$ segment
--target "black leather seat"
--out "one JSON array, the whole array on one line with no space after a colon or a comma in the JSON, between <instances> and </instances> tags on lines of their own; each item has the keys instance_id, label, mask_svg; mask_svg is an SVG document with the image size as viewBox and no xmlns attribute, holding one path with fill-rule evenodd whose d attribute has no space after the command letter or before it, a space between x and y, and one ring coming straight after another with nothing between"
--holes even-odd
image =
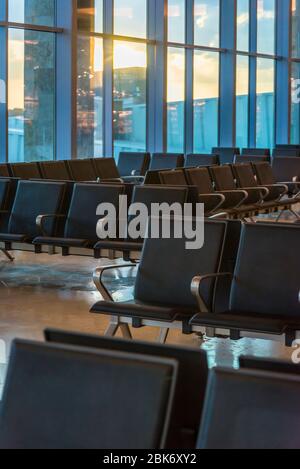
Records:
<instances>
[{"instance_id":1,"label":"black leather seat","mask_svg":"<svg viewBox=\"0 0 300 469\"><path fill-rule=\"evenodd\" d=\"M256 148L243 148L241 154L244 156L256 156L260 157L264 156L269 158L269 161L271 157L271 153L270 149Z\"/></svg>"},{"instance_id":2,"label":"black leather seat","mask_svg":"<svg viewBox=\"0 0 300 469\"><path fill-rule=\"evenodd\" d=\"M150 153L146 152L147 153L129 152L121 152L119 156L118 165L119 172L122 177L141 176L145 176L149 168L151 159Z\"/></svg>"},{"instance_id":3,"label":"black leather seat","mask_svg":"<svg viewBox=\"0 0 300 469\"><path fill-rule=\"evenodd\" d=\"M75 184L72 198L68 214L66 220L64 235L63 237L40 236L34 239L33 244L37 246L50 246L61 247L64 256L70 255L70 248L80 248L93 249L98 240L96 229L98 222L100 218L97 214L97 208L100 203L110 203L116 207L118 214L119 202L119 197L124 194L124 185L118 185L82 184ZM95 250L95 256L98 250Z\"/></svg>"},{"instance_id":4,"label":"black leather seat","mask_svg":"<svg viewBox=\"0 0 300 469\"><path fill-rule=\"evenodd\" d=\"M196 203L203 203L204 205L205 216L209 216L221 211L222 207L224 203L224 198L221 194L211 193L206 194L198 193L198 187L194 185L194 192L196 192ZM187 177L184 169L176 169L178 170L166 171L160 172L160 177L161 183L167 186L183 186L190 187L190 191L192 191L193 186L189 186Z\"/></svg>"},{"instance_id":5,"label":"black leather seat","mask_svg":"<svg viewBox=\"0 0 300 469\"><path fill-rule=\"evenodd\" d=\"M233 163L236 155L240 155L240 150L239 148L225 147L218 147L212 149L212 154L217 155L218 155L220 159L220 163L223 164Z\"/></svg>"},{"instance_id":6,"label":"black leather seat","mask_svg":"<svg viewBox=\"0 0 300 469\"><path fill-rule=\"evenodd\" d=\"M152 155L149 170L153 171L158 170L171 169L182 168L184 165L184 155L182 154L160 153L156 153Z\"/></svg>"},{"instance_id":7,"label":"black leather seat","mask_svg":"<svg viewBox=\"0 0 300 469\"><path fill-rule=\"evenodd\" d=\"M133 193L132 204L143 204L148 209L148 213L151 213L151 208L152 204L158 204L160 205L165 203L171 205L178 203L183 207L188 199L188 189L183 187L179 188L175 187L171 188L167 188L159 186L136 186ZM134 256L143 249L144 237L136 239L132 239L128 236L126 239L110 240L102 240L97 243L94 248L99 251L99 257L102 250L109 250L114 252L122 252L124 260L128 261ZM129 215L128 222L133 218Z\"/></svg>"},{"instance_id":8,"label":"black leather seat","mask_svg":"<svg viewBox=\"0 0 300 469\"><path fill-rule=\"evenodd\" d=\"M270 359L254 357L246 356L241 356L239 359L239 364L241 369L245 369L261 371L277 373L286 374L293 374L300 375L300 369L299 364L292 363L291 361L287 361Z\"/></svg>"},{"instance_id":9,"label":"black leather seat","mask_svg":"<svg viewBox=\"0 0 300 469\"><path fill-rule=\"evenodd\" d=\"M120 174L114 158L94 158L92 161L94 165L96 174L100 181L119 180L120 183Z\"/></svg>"},{"instance_id":10,"label":"black leather seat","mask_svg":"<svg viewBox=\"0 0 300 469\"><path fill-rule=\"evenodd\" d=\"M191 281L195 275L207 274L209 272L217 272L220 266L227 226L226 222L206 221L205 226L205 245L200 249L187 249L186 244L187 240L184 236L178 239L174 235L174 231L178 224L182 225L180 221L171 220L171 239L158 239L146 238L135 284L134 299L128 303L115 303L111 301L101 301L92 306L91 313L106 314L117 317L126 317L132 320L133 327L143 327L143 320L171 323L175 321L182 322L182 332L191 332L187 326L191 317L198 309L197 303L191 293ZM206 283L203 293L205 300L211 309L213 306L215 281ZM102 270L95 272L95 278L98 286L102 284Z\"/></svg>"},{"instance_id":11,"label":"black leather seat","mask_svg":"<svg viewBox=\"0 0 300 469\"><path fill-rule=\"evenodd\" d=\"M300 305L298 300L300 267L299 257L294 254L298 252L299 236L300 232L298 226L285 224L280 225L272 224L247 224L243 226L238 258L232 282L230 308L222 314L201 313L195 316L190 325L227 329L231 331L233 337L240 338L240 332L249 332L276 335L285 335L287 346L291 346L296 337L296 333L300 328Z\"/></svg>"},{"instance_id":12,"label":"black leather seat","mask_svg":"<svg viewBox=\"0 0 300 469\"><path fill-rule=\"evenodd\" d=\"M6 177L4 178L10 177L12 176L11 167L10 169L10 164L6 163L1 163L0 166L0 177Z\"/></svg>"},{"instance_id":13,"label":"black leather seat","mask_svg":"<svg viewBox=\"0 0 300 469\"><path fill-rule=\"evenodd\" d=\"M198 167L205 166L220 165L220 160L218 155L202 154L190 154L186 156L185 161L185 167L188 168Z\"/></svg>"},{"instance_id":14,"label":"black leather seat","mask_svg":"<svg viewBox=\"0 0 300 469\"><path fill-rule=\"evenodd\" d=\"M42 178L48 180L67 181L72 179L71 175L70 175L66 161L50 161L48 162L42 162L40 163L40 167Z\"/></svg>"},{"instance_id":15,"label":"black leather seat","mask_svg":"<svg viewBox=\"0 0 300 469\"><path fill-rule=\"evenodd\" d=\"M14 202L17 188L19 180L11 178L7 179L3 178L0 178L0 232L7 232L9 219Z\"/></svg>"},{"instance_id":16,"label":"black leather seat","mask_svg":"<svg viewBox=\"0 0 300 469\"><path fill-rule=\"evenodd\" d=\"M35 162L31 162L33 163L12 163L10 166L13 178L28 179L41 179L42 177L39 165L39 163Z\"/></svg>"},{"instance_id":17,"label":"black leather seat","mask_svg":"<svg viewBox=\"0 0 300 469\"><path fill-rule=\"evenodd\" d=\"M300 407L299 397L300 389L300 377L292 375L245 370L235 371L228 369L214 369L210 373L203 418L197 448L203 449L299 449L300 445L298 432Z\"/></svg>"},{"instance_id":18,"label":"black leather seat","mask_svg":"<svg viewBox=\"0 0 300 469\"><path fill-rule=\"evenodd\" d=\"M206 352L200 350L166 345L162 345L146 342L141 342L107 338L103 337L78 334L55 330L45 330L45 336L46 340L53 343L57 343L75 346L86 347L128 353L142 354L154 357L159 357L175 359L178 363L178 376L174 400L173 410L171 415L170 428L166 445L167 448L182 449L192 449L196 447L196 442L205 394L208 374L208 368Z\"/></svg>"},{"instance_id":19,"label":"black leather seat","mask_svg":"<svg viewBox=\"0 0 300 469\"><path fill-rule=\"evenodd\" d=\"M286 147L275 148L273 151L273 158L282 157L300 157L300 148L298 147L292 147L284 146Z\"/></svg>"},{"instance_id":20,"label":"black leather seat","mask_svg":"<svg viewBox=\"0 0 300 469\"><path fill-rule=\"evenodd\" d=\"M9 221L7 232L0 233L0 242L5 242L5 249L9 251L12 247L12 243L31 243L34 238L39 235L40 232L36 222L38 216L42 215L51 214L55 215L52 219L48 219L44 225L44 229L48 236L55 236L58 228L58 217L62 216L62 212L67 191L67 184L62 182L30 181L20 181L18 184L16 195Z\"/></svg>"},{"instance_id":21,"label":"black leather seat","mask_svg":"<svg viewBox=\"0 0 300 469\"><path fill-rule=\"evenodd\" d=\"M247 155L236 155L234 161L235 164L254 163L259 163L266 162L270 163L271 161L271 157L267 156L263 156Z\"/></svg>"},{"instance_id":22,"label":"black leather seat","mask_svg":"<svg viewBox=\"0 0 300 469\"><path fill-rule=\"evenodd\" d=\"M129 450L166 448L165 446L177 377L177 362L173 360L121 352L36 343L24 341L14 341L12 348L3 398L3 404L0 415L0 449L125 449Z\"/></svg>"},{"instance_id":23,"label":"black leather seat","mask_svg":"<svg viewBox=\"0 0 300 469\"><path fill-rule=\"evenodd\" d=\"M68 169L73 181L80 182L97 181L97 175L95 167L93 163L92 159L80 159L76 160L67 160Z\"/></svg>"},{"instance_id":24,"label":"black leather seat","mask_svg":"<svg viewBox=\"0 0 300 469\"><path fill-rule=\"evenodd\" d=\"M283 182L288 185L291 195L296 194L300 191L300 158L294 157L278 157L273 159L272 167L275 181L279 182Z\"/></svg>"}]
</instances>

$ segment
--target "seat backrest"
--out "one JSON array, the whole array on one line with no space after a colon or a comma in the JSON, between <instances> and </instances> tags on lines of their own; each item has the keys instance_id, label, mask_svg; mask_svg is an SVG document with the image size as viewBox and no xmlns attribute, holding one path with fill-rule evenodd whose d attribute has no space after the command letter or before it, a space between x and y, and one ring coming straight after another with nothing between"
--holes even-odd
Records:
<instances>
[{"instance_id":1,"label":"seat backrest","mask_svg":"<svg viewBox=\"0 0 300 469\"><path fill-rule=\"evenodd\" d=\"M16 194L9 222L8 231L12 234L23 234L33 238L41 234L36 224L36 220L39 215L61 214L64 203L64 198L66 197L67 187L66 183L60 182L32 181L19 181ZM44 222L45 230L49 236L54 236L56 231L57 223L55 217Z\"/></svg>"},{"instance_id":2,"label":"seat backrest","mask_svg":"<svg viewBox=\"0 0 300 469\"><path fill-rule=\"evenodd\" d=\"M300 404L299 400L300 384L299 376L246 370L235 371L230 369L215 369L210 372L203 417L197 447L203 449L300 449L299 436L299 420Z\"/></svg>"},{"instance_id":3,"label":"seat backrest","mask_svg":"<svg viewBox=\"0 0 300 469\"><path fill-rule=\"evenodd\" d=\"M160 178L161 182L163 185L186 186L187 182L184 171L183 169L177 169L179 170L166 171L160 172Z\"/></svg>"},{"instance_id":4,"label":"seat backrest","mask_svg":"<svg viewBox=\"0 0 300 469\"><path fill-rule=\"evenodd\" d=\"M274 176L277 182L287 182L292 181L295 179L300 180L300 158L294 157L278 157L273 159L272 167Z\"/></svg>"},{"instance_id":5,"label":"seat backrest","mask_svg":"<svg viewBox=\"0 0 300 469\"><path fill-rule=\"evenodd\" d=\"M40 170L39 165L36 161L31 163L14 163L10 165L13 177L23 179L38 179L42 178Z\"/></svg>"},{"instance_id":6,"label":"seat backrest","mask_svg":"<svg viewBox=\"0 0 300 469\"><path fill-rule=\"evenodd\" d=\"M147 355L175 359L178 363L178 376L174 400L173 411L171 417L169 433L166 446L169 448L194 448L201 418L202 408L204 400L208 374L208 366L206 352L199 350L169 345L162 346L158 344L146 342L129 341L104 337L79 334L53 330L47 330L45 333L46 340L50 342L114 351Z\"/></svg>"},{"instance_id":7,"label":"seat backrest","mask_svg":"<svg viewBox=\"0 0 300 469\"><path fill-rule=\"evenodd\" d=\"M185 155L181 154L157 153L152 155L151 161L149 169L153 171L154 170L172 169L181 168L184 166L184 156Z\"/></svg>"},{"instance_id":8,"label":"seat backrest","mask_svg":"<svg viewBox=\"0 0 300 469\"><path fill-rule=\"evenodd\" d=\"M248 164L238 164L232 165L232 169L238 185L238 187L242 188L246 188L257 187L258 185L253 171L253 167L250 163Z\"/></svg>"},{"instance_id":9,"label":"seat backrest","mask_svg":"<svg viewBox=\"0 0 300 469\"><path fill-rule=\"evenodd\" d=\"M186 156L185 161L185 167L187 168L191 168L205 166L220 165L220 160L218 155L204 154L190 154Z\"/></svg>"},{"instance_id":10,"label":"seat backrest","mask_svg":"<svg viewBox=\"0 0 300 469\"><path fill-rule=\"evenodd\" d=\"M273 158L280 157L300 157L300 148L297 148L286 147L282 148L277 148L273 150Z\"/></svg>"},{"instance_id":11,"label":"seat backrest","mask_svg":"<svg viewBox=\"0 0 300 469\"><path fill-rule=\"evenodd\" d=\"M292 363L291 361L287 361L270 359L246 356L241 356L239 359L240 368L245 369L250 369L260 371L272 372L286 374L293 374L300 375L300 369L299 364Z\"/></svg>"},{"instance_id":12,"label":"seat backrest","mask_svg":"<svg viewBox=\"0 0 300 469\"><path fill-rule=\"evenodd\" d=\"M119 156L118 165L119 172L122 178L123 177L135 175L145 176L146 173L149 168L151 158L150 153L146 152L147 153L127 152L121 152Z\"/></svg>"},{"instance_id":13,"label":"seat backrest","mask_svg":"<svg viewBox=\"0 0 300 469\"><path fill-rule=\"evenodd\" d=\"M80 183L74 185L73 193L65 229L65 238L83 239L97 242L96 226L100 218L96 213L100 203L110 203L116 208L116 212L118 215L119 203L119 197L124 194L124 186L115 184L110 185L92 184L86 184Z\"/></svg>"},{"instance_id":14,"label":"seat backrest","mask_svg":"<svg viewBox=\"0 0 300 469\"><path fill-rule=\"evenodd\" d=\"M216 190L221 191L231 190L235 190L236 186L231 166L229 165L224 165L226 166L221 166L219 167L215 166L209 168L212 178L215 184Z\"/></svg>"},{"instance_id":15,"label":"seat backrest","mask_svg":"<svg viewBox=\"0 0 300 469\"><path fill-rule=\"evenodd\" d=\"M146 449L164 448L169 423L169 417L177 375L177 363L173 360L124 353L20 341L15 341L12 348L0 417L0 448L14 449Z\"/></svg>"},{"instance_id":16,"label":"seat backrest","mask_svg":"<svg viewBox=\"0 0 300 469\"><path fill-rule=\"evenodd\" d=\"M232 286L230 310L242 313L255 313L260 315L299 317L300 313L300 305L298 300L299 290L300 266L299 257L295 254L299 251L300 229L297 225L280 224L266 224L245 224L242 229L241 240L236 268Z\"/></svg>"},{"instance_id":17,"label":"seat backrest","mask_svg":"<svg viewBox=\"0 0 300 469\"><path fill-rule=\"evenodd\" d=\"M277 182L274 176L274 174L271 165L268 163L254 163L253 166L256 175L258 180L259 185L271 185L276 183Z\"/></svg>"},{"instance_id":18,"label":"seat backrest","mask_svg":"<svg viewBox=\"0 0 300 469\"><path fill-rule=\"evenodd\" d=\"M179 203L183 206L186 201L187 203L188 193L188 189L183 187L165 187L156 185L152 186L142 185L144 186L136 186L134 190L133 196L132 203L144 203L149 211L152 203L166 203L171 205L174 203Z\"/></svg>"},{"instance_id":19,"label":"seat backrest","mask_svg":"<svg viewBox=\"0 0 300 469\"><path fill-rule=\"evenodd\" d=\"M67 161L68 168L73 181L81 182L92 181L96 181L97 177L96 171L93 163L91 159L80 159L76 160L71 160Z\"/></svg>"},{"instance_id":20,"label":"seat backrest","mask_svg":"<svg viewBox=\"0 0 300 469\"><path fill-rule=\"evenodd\" d=\"M0 178L0 209L7 212L0 215L0 228L1 232L6 232L7 230L9 220L12 208L15 199L16 189L17 191L18 180L11 178L10 179Z\"/></svg>"},{"instance_id":21,"label":"seat backrest","mask_svg":"<svg viewBox=\"0 0 300 469\"><path fill-rule=\"evenodd\" d=\"M159 185L161 184L160 177L160 170L150 171L151 170L147 171L144 182L145 185Z\"/></svg>"},{"instance_id":22,"label":"seat backrest","mask_svg":"<svg viewBox=\"0 0 300 469\"><path fill-rule=\"evenodd\" d=\"M68 167L65 161L50 161L48 162L41 162L40 165L41 172L43 179L52 180L63 181L67 181L72 179L72 178L69 172Z\"/></svg>"},{"instance_id":23,"label":"seat backrest","mask_svg":"<svg viewBox=\"0 0 300 469\"><path fill-rule=\"evenodd\" d=\"M12 176L12 171L11 173L10 165L7 163L3 163L1 164L0 165L0 177L8 177Z\"/></svg>"},{"instance_id":24,"label":"seat backrest","mask_svg":"<svg viewBox=\"0 0 300 469\"><path fill-rule=\"evenodd\" d=\"M234 160L235 164L252 163L257 163L266 162L270 163L271 162L271 158L268 156L257 156L245 155L239 156L241 155L236 155Z\"/></svg>"},{"instance_id":25,"label":"seat backrest","mask_svg":"<svg viewBox=\"0 0 300 469\"><path fill-rule=\"evenodd\" d=\"M230 163L230 164L234 162L234 159L235 155L240 155L240 148L222 147L212 148L212 154L219 155L221 164L226 164Z\"/></svg>"},{"instance_id":26,"label":"seat backrest","mask_svg":"<svg viewBox=\"0 0 300 469\"><path fill-rule=\"evenodd\" d=\"M185 173L187 180L190 185L195 186L198 188L199 194L210 194L214 192L214 191L210 174L208 168L197 168L185 169Z\"/></svg>"},{"instance_id":27,"label":"seat backrest","mask_svg":"<svg viewBox=\"0 0 300 469\"><path fill-rule=\"evenodd\" d=\"M271 153L270 149L256 148L243 148L241 154L244 156L260 156L271 157Z\"/></svg>"},{"instance_id":28,"label":"seat backrest","mask_svg":"<svg viewBox=\"0 0 300 469\"><path fill-rule=\"evenodd\" d=\"M184 235L178 239L174 236L174 226L178 221L171 220L171 239L153 239L149 238L145 240L143 253L136 280L135 289L135 299L145 302L172 305L189 308L197 308L197 303L191 293L191 282L196 275L218 272L222 256L226 229L226 222L205 221L204 236L205 242L203 248L194 250L188 249L186 245L187 240ZM212 308L215 281L207 281L203 289L203 294L208 306Z\"/></svg>"},{"instance_id":29,"label":"seat backrest","mask_svg":"<svg viewBox=\"0 0 300 469\"><path fill-rule=\"evenodd\" d=\"M98 179L99 177L101 181L103 181L111 179L118 179L120 178L120 174L114 158L96 158L92 160L94 164L97 177Z\"/></svg>"}]
</instances>

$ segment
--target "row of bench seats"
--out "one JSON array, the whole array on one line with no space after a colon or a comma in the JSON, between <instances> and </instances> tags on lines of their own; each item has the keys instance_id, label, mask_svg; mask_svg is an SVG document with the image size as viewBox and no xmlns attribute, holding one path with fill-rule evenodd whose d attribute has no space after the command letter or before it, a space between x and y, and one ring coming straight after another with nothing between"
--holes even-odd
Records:
<instances>
[{"instance_id":1,"label":"row of bench seats","mask_svg":"<svg viewBox=\"0 0 300 469\"><path fill-rule=\"evenodd\" d=\"M179 169L168 171L149 171L145 179L145 184L160 184L168 186L195 186L199 195L199 201L206 204L206 214L211 214L217 211L224 211L229 217L238 218L248 218L261 213L267 213L287 210L300 201L299 195L300 184L291 179L286 182L277 183L272 167L267 163L238 164L230 165ZM293 211L296 217L298 215Z\"/></svg>"},{"instance_id":2,"label":"row of bench seats","mask_svg":"<svg viewBox=\"0 0 300 469\"><path fill-rule=\"evenodd\" d=\"M94 273L95 283L104 300L96 303L91 310L92 314L109 315L112 319L106 334L115 335L120 326L127 337L131 337L130 324L134 329L150 325L162 328L162 343L166 340L170 328L179 328L185 334L205 332L210 336L215 336L222 329L235 341L250 333L255 336L283 337L287 346L291 346L300 329L299 279L300 274L299 249L299 226L291 224L274 224L270 223L244 224L238 221L224 221L206 220L204 234L205 243L202 249L186 250L186 238L177 239L173 234L170 239L146 239L135 281L134 298L127 303L115 303L105 284L105 275L115 271L116 266L99 268ZM176 233L176 220L173 220L171 233ZM132 267L130 263L116 269Z\"/></svg>"},{"instance_id":3,"label":"row of bench seats","mask_svg":"<svg viewBox=\"0 0 300 469\"><path fill-rule=\"evenodd\" d=\"M19 340L13 342L0 414L0 449L7 449L155 449L298 449L300 445L298 433L300 378L299 366L289 363L269 361L247 357L240 357L240 370L215 368L209 372L206 353L201 350L97 337L48 329L45 333L45 344Z\"/></svg>"},{"instance_id":4,"label":"row of bench seats","mask_svg":"<svg viewBox=\"0 0 300 469\"><path fill-rule=\"evenodd\" d=\"M167 153L155 154L151 157L149 153L124 153L120 153L118 166L113 158L94 158L79 160L22 163L4 164L0 164L0 177L13 177L23 179L72 180L78 182L94 181L98 180L131 179L137 182L144 177L147 172L155 170L195 167L217 165L228 163L269 162L272 160L267 156L263 155L238 155L234 154L229 158L223 158L217 153L209 155L201 154L192 154L185 156L182 154L173 154ZM300 177L299 162L299 158L285 157L277 157L273 159L273 164L275 172L281 179L287 171L295 177ZM222 149L214 149L219 150L221 154ZM226 152L231 150L226 148Z\"/></svg>"},{"instance_id":5,"label":"row of bench seats","mask_svg":"<svg viewBox=\"0 0 300 469\"><path fill-rule=\"evenodd\" d=\"M216 154L219 155L222 164L233 163L236 157L243 156L254 157L252 156L263 157L270 161L271 157L275 158L280 157L300 157L300 145L276 145L276 146L271 153L271 149L255 148L246 148L242 149L234 147L217 147L212 149L212 154Z\"/></svg>"}]
</instances>

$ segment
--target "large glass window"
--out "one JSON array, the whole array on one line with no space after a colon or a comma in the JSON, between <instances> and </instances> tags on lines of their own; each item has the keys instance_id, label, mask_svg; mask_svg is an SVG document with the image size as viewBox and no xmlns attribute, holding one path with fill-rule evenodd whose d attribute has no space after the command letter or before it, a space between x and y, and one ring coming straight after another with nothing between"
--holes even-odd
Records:
<instances>
[{"instance_id":1,"label":"large glass window","mask_svg":"<svg viewBox=\"0 0 300 469\"><path fill-rule=\"evenodd\" d=\"M214 52L199 51L195 51L194 56L194 151L198 153L211 153L212 148L218 145L218 120L219 98L219 54Z\"/></svg>"},{"instance_id":2,"label":"large glass window","mask_svg":"<svg viewBox=\"0 0 300 469\"><path fill-rule=\"evenodd\" d=\"M210 47L219 47L219 4L219 0L195 0L194 7L194 26L195 44L198 45Z\"/></svg>"},{"instance_id":3,"label":"large glass window","mask_svg":"<svg viewBox=\"0 0 300 469\"><path fill-rule=\"evenodd\" d=\"M248 113L249 109L249 58L246 56L237 56L236 75L236 146L242 148L246 148L248 145L248 127L249 117Z\"/></svg>"},{"instance_id":4,"label":"large glass window","mask_svg":"<svg viewBox=\"0 0 300 469\"><path fill-rule=\"evenodd\" d=\"M11 162L35 161L50 160L55 156L55 56L56 48L55 33L49 32L44 28L39 31L37 26L53 26L55 22L55 2L51 0L39 1L9 0L8 4L9 8L8 15L9 21L24 23L24 29L8 28L8 66L8 99L7 103L8 113L8 157ZM35 29L26 28L30 24L35 24Z\"/></svg>"},{"instance_id":5,"label":"large glass window","mask_svg":"<svg viewBox=\"0 0 300 469\"><path fill-rule=\"evenodd\" d=\"M292 0L292 56L298 58L300 58L300 0Z\"/></svg>"},{"instance_id":6,"label":"large glass window","mask_svg":"<svg viewBox=\"0 0 300 469\"><path fill-rule=\"evenodd\" d=\"M242 51L249 51L249 33L250 33L249 29L250 9L249 11L250 6L249 1L251 0L237 0L237 50Z\"/></svg>"},{"instance_id":7,"label":"large glass window","mask_svg":"<svg viewBox=\"0 0 300 469\"><path fill-rule=\"evenodd\" d=\"M169 42L185 43L185 0L168 0L168 38Z\"/></svg>"},{"instance_id":8,"label":"large glass window","mask_svg":"<svg viewBox=\"0 0 300 469\"><path fill-rule=\"evenodd\" d=\"M77 0L77 4L78 26L79 31L93 32L102 33L103 31L103 0Z\"/></svg>"},{"instance_id":9,"label":"large glass window","mask_svg":"<svg viewBox=\"0 0 300 469\"><path fill-rule=\"evenodd\" d=\"M185 53L184 49L178 48L168 48L168 61L167 84L167 132L168 152L184 152L184 125L185 121L184 117L185 91Z\"/></svg>"},{"instance_id":10,"label":"large glass window","mask_svg":"<svg viewBox=\"0 0 300 469\"><path fill-rule=\"evenodd\" d=\"M275 54L275 29L276 7L276 0L257 0L257 51L262 54Z\"/></svg>"},{"instance_id":11,"label":"large glass window","mask_svg":"<svg viewBox=\"0 0 300 469\"><path fill-rule=\"evenodd\" d=\"M143 44L121 41L114 41L114 83L113 96L114 100L113 123L114 145L114 152L116 156L122 151L144 151L146 148L146 80L147 58L147 47Z\"/></svg>"},{"instance_id":12,"label":"large glass window","mask_svg":"<svg viewBox=\"0 0 300 469\"><path fill-rule=\"evenodd\" d=\"M126 36L146 38L147 32L147 0L114 0L114 33L118 35L122 35Z\"/></svg>"},{"instance_id":13,"label":"large glass window","mask_svg":"<svg viewBox=\"0 0 300 469\"><path fill-rule=\"evenodd\" d=\"M295 61L292 65L292 89L291 120L291 144L300 144L300 63Z\"/></svg>"},{"instance_id":14,"label":"large glass window","mask_svg":"<svg viewBox=\"0 0 300 469\"><path fill-rule=\"evenodd\" d=\"M256 143L258 148L272 148L274 145L274 122L275 100L275 65L274 60L261 58L257 60L257 99L256 132Z\"/></svg>"}]
</instances>

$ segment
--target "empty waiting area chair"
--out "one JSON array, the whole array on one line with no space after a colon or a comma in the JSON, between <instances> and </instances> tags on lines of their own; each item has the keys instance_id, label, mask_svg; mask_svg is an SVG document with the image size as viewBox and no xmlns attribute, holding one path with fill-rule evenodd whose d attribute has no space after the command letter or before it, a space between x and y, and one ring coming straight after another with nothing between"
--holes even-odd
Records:
<instances>
[{"instance_id":1,"label":"empty waiting area chair","mask_svg":"<svg viewBox=\"0 0 300 469\"><path fill-rule=\"evenodd\" d=\"M94 158L92 161L93 165L94 165L97 178L101 181L116 180L120 180L120 174L114 158Z\"/></svg>"},{"instance_id":2,"label":"empty waiting area chair","mask_svg":"<svg viewBox=\"0 0 300 469\"><path fill-rule=\"evenodd\" d=\"M190 348L168 345L162 345L146 342L132 341L95 336L48 329L45 332L45 337L47 341L52 343L114 351L129 354L138 354L177 360L178 366L178 375L175 392L173 409L171 414L170 425L166 445L167 448L181 449L191 449L195 448L199 425L201 418L208 376L208 366L206 352L199 350Z\"/></svg>"},{"instance_id":3,"label":"empty waiting area chair","mask_svg":"<svg viewBox=\"0 0 300 469\"><path fill-rule=\"evenodd\" d=\"M4 163L0 164L0 177L11 177L12 175L11 169L9 164L7 163Z\"/></svg>"},{"instance_id":4,"label":"empty waiting area chair","mask_svg":"<svg viewBox=\"0 0 300 469\"><path fill-rule=\"evenodd\" d=\"M273 151L272 156L273 154L273 158L280 157L300 157L300 148L298 147L291 147L285 146L283 147L275 148Z\"/></svg>"},{"instance_id":5,"label":"empty waiting area chair","mask_svg":"<svg viewBox=\"0 0 300 469\"><path fill-rule=\"evenodd\" d=\"M23 179L41 179L42 175L40 170L39 163L35 162L30 162L32 163L12 163L10 166L12 174L13 177Z\"/></svg>"},{"instance_id":6,"label":"empty waiting area chair","mask_svg":"<svg viewBox=\"0 0 300 469\"><path fill-rule=\"evenodd\" d=\"M97 173L94 165L92 159L79 159L77 160L68 160L67 163L69 172L73 180L77 182L82 182L97 181Z\"/></svg>"},{"instance_id":7,"label":"empty waiting area chair","mask_svg":"<svg viewBox=\"0 0 300 469\"><path fill-rule=\"evenodd\" d=\"M220 328L229 330L232 338L239 339L242 332L250 332L254 334L268 334L272 336L282 336L285 340L286 345L290 347L295 339L300 328L299 278L300 272L299 258L296 254L299 247L299 226L291 224L285 224L279 225L269 223L264 224L243 224L240 246L234 275L232 276L231 297L229 309L221 314L211 314L202 309L201 288L205 282L205 278L198 277L194 282L194 293L198 301L200 313L191 321L191 325L213 328ZM208 278L216 278L214 274ZM228 276L224 271L223 275Z\"/></svg>"},{"instance_id":8,"label":"empty waiting area chair","mask_svg":"<svg viewBox=\"0 0 300 469\"><path fill-rule=\"evenodd\" d=\"M52 180L58 180L67 181L72 179L66 161L50 161L48 162L41 162L40 164L40 168L41 174L43 179Z\"/></svg>"},{"instance_id":9,"label":"empty waiting area chair","mask_svg":"<svg viewBox=\"0 0 300 469\"><path fill-rule=\"evenodd\" d=\"M22 244L31 244L33 239L40 234L40 229L36 222L41 215L52 214L52 218L47 219L43 226L44 231L49 236L56 236L59 226L58 222L59 218L64 216L63 211L67 194L67 184L62 182L32 181L19 181L16 194L9 220L7 232L0 233L0 243L4 243L5 247L8 251L14 248L13 243Z\"/></svg>"},{"instance_id":10,"label":"empty waiting area chair","mask_svg":"<svg viewBox=\"0 0 300 469\"><path fill-rule=\"evenodd\" d=\"M121 152L119 156L118 163L118 169L121 177L145 176L148 169L149 169L150 163L151 158L150 153L146 152L147 153L129 152Z\"/></svg>"},{"instance_id":11,"label":"empty waiting area chair","mask_svg":"<svg viewBox=\"0 0 300 469\"><path fill-rule=\"evenodd\" d=\"M220 165L220 159L218 155L198 154L190 154L185 157L185 168L194 167L209 166L216 165Z\"/></svg>"},{"instance_id":12,"label":"empty waiting area chair","mask_svg":"<svg viewBox=\"0 0 300 469\"><path fill-rule=\"evenodd\" d=\"M86 249L93 250L94 246L98 242L97 229L97 223L102 219L104 223L104 216L97 215L97 209L100 203L109 203L116 207L116 212L118 215L119 201L119 197L124 194L124 185L116 185L83 184L77 183L74 187L71 203L66 219L64 234L60 237L50 236L42 231L41 235L36 237L33 242L37 249L43 246L53 246L61 248L63 256L69 256L71 248ZM40 217L39 221L41 228L50 219L55 219L55 214ZM118 221L111 221L116 224Z\"/></svg>"},{"instance_id":13,"label":"empty waiting area chair","mask_svg":"<svg viewBox=\"0 0 300 469\"><path fill-rule=\"evenodd\" d=\"M280 182L285 182L289 187L291 193L298 193L300 189L300 158L294 157L278 157L273 159L272 168L275 181Z\"/></svg>"},{"instance_id":14,"label":"empty waiting area chair","mask_svg":"<svg viewBox=\"0 0 300 469\"><path fill-rule=\"evenodd\" d=\"M215 369L210 372L203 417L198 442L198 448L203 449L300 449L299 428L299 422L300 404L299 400L300 386L300 376L245 370L235 371L228 369Z\"/></svg>"},{"instance_id":15,"label":"empty waiting area chair","mask_svg":"<svg viewBox=\"0 0 300 469\"><path fill-rule=\"evenodd\" d=\"M271 153L270 149L258 148L243 148L241 153L243 157L244 156L260 156L271 157Z\"/></svg>"},{"instance_id":16,"label":"empty waiting area chair","mask_svg":"<svg viewBox=\"0 0 300 469\"><path fill-rule=\"evenodd\" d=\"M184 155L182 154L159 153L158 153L156 153L152 155L149 170L153 171L158 170L171 169L182 168L184 165Z\"/></svg>"},{"instance_id":17,"label":"empty waiting area chair","mask_svg":"<svg viewBox=\"0 0 300 469\"><path fill-rule=\"evenodd\" d=\"M261 163L266 162L270 163L271 161L271 157L267 156L245 155L236 155L234 159L234 163L236 164L253 163Z\"/></svg>"},{"instance_id":18,"label":"empty waiting area chair","mask_svg":"<svg viewBox=\"0 0 300 469\"><path fill-rule=\"evenodd\" d=\"M236 155L240 155L240 150L239 148L225 147L217 147L212 149L212 154L214 155L218 155L220 159L221 164L224 164L233 163Z\"/></svg>"},{"instance_id":19,"label":"empty waiting area chair","mask_svg":"<svg viewBox=\"0 0 300 469\"><path fill-rule=\"evenodd\" d=\"M0 449L7 449L150 449L165 448L177 377L177 362L171 359L100 350L93 348L80 348L20 341L15 341L12 346L11 354L0 415Z\"/></svg>"}]
</instances>

